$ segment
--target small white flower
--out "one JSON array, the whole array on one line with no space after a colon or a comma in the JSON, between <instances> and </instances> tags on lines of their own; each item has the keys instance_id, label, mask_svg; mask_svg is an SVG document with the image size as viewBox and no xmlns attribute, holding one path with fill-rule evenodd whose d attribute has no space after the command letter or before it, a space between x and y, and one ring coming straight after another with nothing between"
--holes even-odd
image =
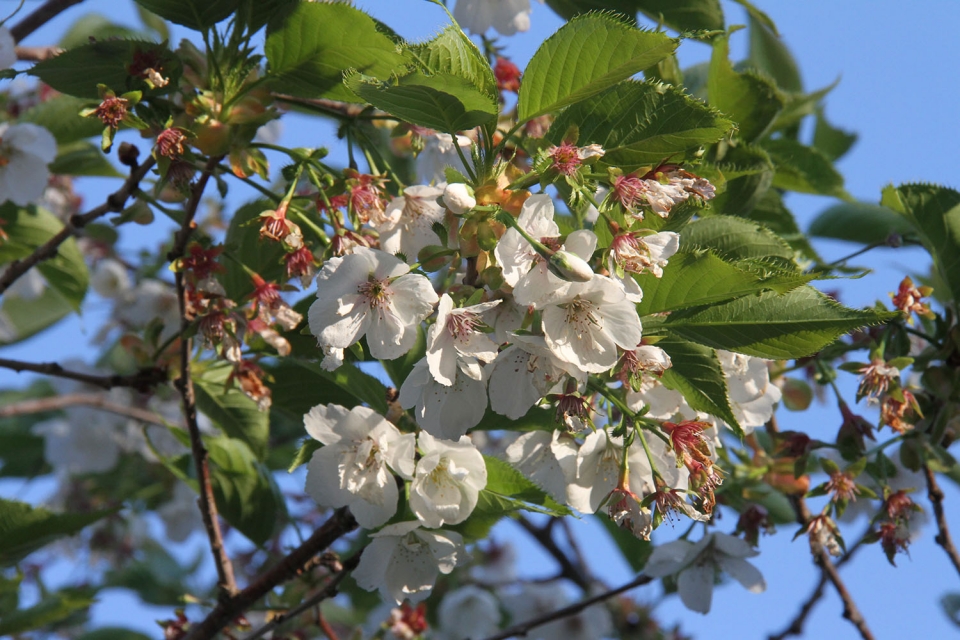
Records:
<instances>
[{"instance_id":1,"label":"small white flower","mask_svg":"<svg viewBox=\"0 0 960 640\"><path fill-rule=\"evenodd\" d=\"M351 575L360 587L369 591L378 589L385 600L399 604L406 598L415 603L425 599L429 596L439 573L448 574L455 568L464 551L462 539L459 534L451 531L430 531L422 529L419 521L409 521L386 526L376 533L371 534L372 541L363 552L358 566Z\"/></svg>"},{"instance_id":2,"label":"small white flower","mask_svg":"<svg viewBox=\"0 0 960 640\"><path fill-rule=\"evenodd\" d=\"M773 415L775 405L781 400L782 394L780 389L770 382L766 360L718 349L717 354L726 377L731 406L734 415L745 433L749 434L756 428L765 424Z\"/></svg>"},{"instance_id":3,"label":"small white flower","mask_svg":"<svg viewBox=\"0 0 960 640\"><path fill-rule=\"evenodd\" d=\"M478 35L486 33L491 27L501 34L507 36L529 30L531 9L530 0L457 0L454 10L454 17L463 29Z\"/></svg>"},{"instance_id":4,"label":"small white flower","mask_svg":"<svg viewBox=\"0 0 960 640\"><path fill-rule=\"evenodd\" d=\"M368 529L380 526L397 512L398 491L393 472L408 480L412 478L414 469L415 438L413 434L401 434L397 428L371 409L359 406L349 410L339 405L316 406L303 418L307 433L325 445L316 451L308 465L306 492L322 506L336 507L349 506L360 525Z\"/></svg>"},{"instance_id":5,"label":"small white flower","mask_svg":"<svg viewBox=\"0 0 960 640\"><path fill-rule=\"evenodd\" d=\"M487 393L482 370L478 363L471 364L462 359L457 359L457 367L452 386L440 384L430 373L426 357L416 364L401 386L399 394L400 405L405 409L415 408L415 417L419 426L426 431L438 437L455 440L466 434L469 429L477 425L483 417L487 406Z\"/></svg>"},{"instance_id":6,"label":"small white flower","mask_svg":"<svg viewBox=\"0 0 960 640\"><path fill-rule=\"evenodd\" d=\"M422 275L409 273L409 267L399 259L384 252L358 246L351 255L329 259L317 277L317 300L311 306L308 313L310 330L317 338L320 346L341 349L349 347L366 334L370 355L378 359L395 359L409 351L415 344L418 324L431 313L438 298L429 280Z\"/></svg>"},{"instance_id":7,"label":"small white flower","mask_svg":"<svg viewBox=\"0 0 960 640\"><path fill-rule=\"evenodd\" d=\"M625 233L615 237L610 248L609 260L611 272L619 272L640 273L649 272L658 278L662 277L664 267L679 248L679 234L672 232L661 232L646 236L640 236L630 233Z\"/></svg>"},{"instance_id":8,"label":"small white flower","mask_svg":"<svg viewBox=\"0 0 960 640\"><path fill-rule=\"evenodd\" d=\"M490 369L488 384L491 408L496 412L512 419L520 419L533 406L570 375L583 383L587 374L559 359L549 350L543 337L527 335L509 334L509 340L514 344L498 354Z\"/></svg>"},{"instance_id":9,"label":"small white flower","mask_svg":"<svg viewBox=\"0 0 960 640\"><path fill-rule=\"evenodd\" d=\"M60 419L54 419L33 425L32 432L44 437L44 457L58 475L101 473L111 470L117 463L121 451L118 443L115 424L94 419L84 422L77 422Z\"/></svg>"},{"instance_id":10,"label":"small white flower","mask_svg":"<svg viewBox=\"0 0 960 640\"><path fill-rule=\"evenodd\" d=\"M117 298L130 289L132 285L130 276L125 266L118 261L107 257L97 262L90 277L90 284L96 293L105 298Z\"/></svg>"},{"instance_id":11,"label":"small white flower","mask_svg":"<svg viewBox=\"0 0 960 640\"><path fill-rule=\"evenodd\" d=\"M0 127L0 202L11 201L20 206L25 206L41 197L50 177L48 166L57 156L57 146L53 135L43 127L29 123L12 124L2 123Z\"/></svg>"},{"instance_id":12,"label":"small white flower","mask_svg":"<svg viewBox=\"0 0 960 640\"><path fill-rule=\"evenodd\" d=\"M452 212L457 215L462 215L473 209L477 203L474 192L470 186L462 183L451 183L446 186L443 191L443 201L446 207Z\"/></svg>"},{"instance_id":13,"label":"small white flower","mask_svg":"<svg viewBox=\"0 0 960 640\"><path fill-rule=\"evenodd\" d=\"M431 528L437 528L447 524L457 524L467 519L476 506L480 492L487 484L487 471L482 455L466 436L455 442L437 439L426 432L421 432L417 438L422 457L417 464L415 477L410 488L409 506L424 525Z\"/></svg>"},{"instance_id":14,"label":"small white flower","mask_svg":"<svg viewBox=\"0 0 960 640\"><path fill-rule=\"evenodd\" d=\"M455 145L459 145L465 157L469 157L472 140L467 136L459 135L455 141L452 135L444 133L436 133L425 138L425 145L423 149L417 156L415 166L418 182L426 184L431 183L438 184L446 182L445 168L450 167L463 174L465 169L460 156Z\"/></svg>"},{"instance_id":15,"label":"small white flower","mask_svg":"<svg viewBox=\"0 0 960 640\"><path fill-rule=\"evenodd\" d=\"M471 638L482 638L493 634L498 629L501 617L498 600L488 591L472 585L467 585L447 594L442 601L437 612L441 637L445 640L467 640Z\"/></svg>"},{"instance_id":16,"label":"small white flower","mask_svg":"<svg viewBox=\"0 0 960 640\"><path fill-rule=\"evenodd\" d=\"M644 568L644 574L653 577L663 577L679 573L677 581L679 595L684 605L694 611L706 614L710 611L715 575L718 570L723 571L753 593L762 593L767 587L759 571L743 558L760 555L748 543L741 539L721 533L711 533L695 544L684 540L677 540L655 548Z\"/></svg>"},{"instance_id":17,"label":"small white flower","mask_svg":"<svg viewBox=\"0 0 960 640\"><path fill-rule=\"evenodd\" d=\"M385 213L386 219L378 228L381 249L390 254L402 253L406 258L409 265L417 261L420 251L429 245L436 245L441 241L433 229L434 224L443 221L444 213L443 209L435 200L444 192L437 187L418 185L405 188L403 196L393 198L386 208Z\"/></svg>"},{"instance_id":18,"label":"small white flower","mask_svg":"<svg viewBox=\"0 0 960 640\"><path fill-rule=\"evenodd\" d=\"M506 457L507 461L561 504L567 502L567 488L576 478L578 449L572 438L557 430L548 432L538 430L521 434L506 448Z\"/></svg>"},{"instance_id":19,"label":"small white flower","mask_svg":"<svg viewBox=\"0 0 960 640\"><path fill-rule=\"evenodd\" d=\"M162 323L164 328L160 338L164 340L172 336L180 330L180 322L179 303L176 293L171 285L158 280L144 280L135 287L127 291L117 299L114 312L119 321L134 328L142 328L155 319L159 319Z\"/></svg>"},{"instance_id":20,"label":"small white flower","mask_svg":"<svg viewBox=\"0 0 960 640\"><path fill-rule=\"evenodd\" d=\"M16 43L12 35L6 26L0 26L0 70L8 69L13 67L17 60L17 55L15 49Z\"/></svg>"},{"instance_id":21,"label":"small white flower","mask_svg":"<svg viewBox=\"0 0 960 640\"><path fill-rule=\"evenodd\" d=\"M446 293L441 296L437 311L437 321L428 329L426 358L430 372L437 381L446 386L453 385L458 367L457 362L458 358L474 363L478 360L484 362L489 362L496 358L498 346L480 329L484 324L481 316L501 303L500 299L463 308L453 308L453 299Z\"/></svg>"}]
</instances>

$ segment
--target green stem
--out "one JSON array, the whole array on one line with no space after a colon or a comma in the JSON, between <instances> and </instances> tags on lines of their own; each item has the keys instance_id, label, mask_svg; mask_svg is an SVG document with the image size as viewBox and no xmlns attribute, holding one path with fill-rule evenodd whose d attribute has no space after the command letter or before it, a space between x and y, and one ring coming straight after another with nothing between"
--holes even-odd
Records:
<instances>
[{"instance_id":1,"label":"green stem","mask_svg":"<svg viewBox=\"0 0 960 640\"><path fill-rule=\"evenodd\" d=\"M651 432L667 444L669 444L669 440L666 435L662 434L657 427L656 422L636 415L613 391L600 381L590 378L588 381L588 388L600 394L617 407L624 415L629 416L634 423L647 431Z\"/></svg>"},{"instance_id":2,"label":"green stem","mask_svg":"<svg viewBox=\"0 0 960 640\"><path fill-rule=\"evenodd\" d=\"M454 146L469 177L474 184L477 184L477 177L471 165L467 160L459 143L458 134L454 133L452 135Z\"/></svg>"},{"instance_id":3,"label":"green stem","mask_svg":"<svg viewBox=\"0 0 960 640\"><path fill-rule=\"evenodd\" d=\"M223 171L224 174L232 176L258 191L265 196L279 204L283 199L283 197L258 184L249 178L244 177L234 174L230 168L220 164L220 167Z\"/></svg>"}]
</instances>

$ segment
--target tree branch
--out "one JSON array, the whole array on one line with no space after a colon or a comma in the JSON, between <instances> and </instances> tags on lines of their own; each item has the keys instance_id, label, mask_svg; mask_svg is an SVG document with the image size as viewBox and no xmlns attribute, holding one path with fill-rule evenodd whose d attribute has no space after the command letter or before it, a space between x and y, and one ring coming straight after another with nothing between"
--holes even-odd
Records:
<instances>
[{"instance_id":1,"label":"tree branch","mask_svg":"<svg viewBox=\"0 0 960 640\"><path fill-rule=\"evenodd\" d=\"M366 105L356 104L334 100L320 98L316 99L303 98L281 93L272 93L273 97L280 101L301 106L312 110L343 119L354 119L362 116L371 119L394 118L385 112L373 109Z\"/></svg>"},{"instance_id":2,"label":"tree branch","mask_svg":"<svg viewBox=\"0 0 960 640\"><path fill-rule=\"evenodd\" d=\"M928 497L933 508L938 530L935 540L944 550L956 570L960 573L960 554L953 542L947 523L943 506L944 494L936 480L934 472L925 464L923 470L928 488Z\"/></svg>"},{"instance_id":3,"label":"tree branch","mask_svg":"<svg viewBox=\"0 0 960 640\"><path fill-rule=\"evenodd\" d=\"M221 602L231 597L238 591L232 565L223 541L209 467L208 453L202 440L197 418L196 398L191 372L192 339L180 338L180 375L175 384L181 396L183 411L191 443L191 448L196 470L199 489L198 502L217 570ZM209 159L197 182L193 186L190 199L185 208L183 224L175 236L173 247L167 256L171 263L184 255L185 249L195 225L194 219L203 193L221 157ZM187 311L188 302L183 272L178 270L175 278L180 312L181 336L186 336L190 323Z\"/></svg>"},{"instance_id":4,"label":"tree branch","mask_svg":"<svg viewBox=\"0 0 960 640\"><path fill-rule=\"evenodd\" d=\"M224 627L240 614L248 609L278 585L294 577L315 556L328 547L340 537L356 528L357 522L346 508L338 510L309 538L248 586L234 596L220 602L210 614L199 624L191 627L184 640L210 640Z\"/></svg>"},{"instance_id":5,"label":"tree branch","mask_svg":"<svg viewBox=\"0 0 960 640\"><path fill-rule=\"evenodd\" d=\"M107 397L101 394L81 394L77 393L22 401L0 407L0 419L12 417L60 410L76 406L88 406L150 424L165 426L169 424L162 416L149 410L117 404L109 401Z\"/></svg>"},{"instance_id":6,"label":"tree branch","mask_svg":"<svg viewBox=\"0 0 960 640\"><path fill-rule=\"evenodd\" d=\"M556 620L574 615L591 606L637 587L650 583L653 579L641 573L632 581L615 589L607 591L569 606L513 626L483 640L504 640L516 636L525 636L530 630Z\"/></svg>"},{"instance_id":7,"label":"tree branch","mask_svg":"<svg viewBox=\"0 0 960 640\"><path fill-rule=\"evenodd\" d=\"M141 369L134 374L128 375L96 375L67 370L57 363L36 363L0 358L0 368L10 369L18 373L28 371L56 377L74 380L107 390L119 387L129 387L141 392L147 392L152 388L168 381L166 369L157 367Z\"/></svg>"},{"instance_id":8,"label":"tree branch","mask_svg":"<svg viewBox=\"0 0 960 640\"><path fill-rule=\"evenodd\" d=\"M55 45L43 46L26 47L16 46L15 51L18 60L23 61L29 61L36 62L46 60L55 57L65 50Z\"/></svg>"},{"instance_id":9,"label":"tree branch","mask_svg":"<svg viewBox=\"0 0 960 640\"><path fill-rule=\"evenodd\" d=\"M31 268L43 261L56 255L61 244L71 237L78 235L83 227L108 213L123 211L127 200L139 187L140 182L156 162L151 156L142 163L132 168L129 176L119 190L109 196L103 204L85 213L72 216L61 230L27 257L12 261L0 277L0 294L4 293L14 282Z\"/></svg>"},{"instance_id":10,"label":"tree branch","mask_svg":"<svg viewBox=\"0 0 960 640\"><path fill-rule=\"evenodd\" d=\"M517 524L530 534L556 561L560 566L562 576L572 581L586 593L589 589L591 580L581 568L575 565L563 550L559 547L554 539L550 528L539 528L520 514L516 519Z\"/></svg>"},{"instance_id":11,"label":"tree branch","mask_svg":"<svg viewBox=\"0 0 960 640\"><path fill-rule=\"evenodd\" d=\"M73 6L82 2L84 0L49 0L36 9L16 25L9 30L14 39L18 43L65 10Z\"/></svg>"},{"instance_id":12,"label":"tree branch","mask_svg":"<svg viewBox=\"0 0 960 640\"><path fill-rule=\"evenodd\" d=\"M337 587L344 577L358 565L363 550L361 549L342 564L340 569L336 571L323 587L305 600L298 606L280 615L242 639L244 640L255 640L274 630L282 624L324 601L337 595ZM325 629L324 633L330 638L330 631Z\"/></svg>"}]
</instances>

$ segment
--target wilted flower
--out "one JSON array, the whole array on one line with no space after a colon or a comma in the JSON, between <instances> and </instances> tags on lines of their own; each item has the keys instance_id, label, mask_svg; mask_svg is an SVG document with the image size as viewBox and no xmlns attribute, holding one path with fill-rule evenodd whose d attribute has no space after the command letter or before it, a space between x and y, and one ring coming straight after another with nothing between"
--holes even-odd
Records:
<instances>
[{"instance_id":1,"label":"wilted flower","mask_svg":"<svg viewBox=\"0 0 960 640\"><path fill-rule=\"evenodd\" d=\"M896 367L891 366L880 359L873 359L870 364L862 367L859 371L861 378L857 392L857 400L865 397L874 402L888 390L892 381L899 381L900 370Z\"/></svg>"},{"instance_id":2,"label":"wilted flower","mask_svg":"<svg viewBox=\"0 0 960 640\"><path fill-rule=\"evenodd\" d=\"M520 87L521 72L517 65L504 57L498 56L493 69L499 90L503 91L518 92Z\"/></svg>"},{"instance_id":3,"label":"wilted flower","mask_svg":"<svg viewBox=\"0 0 960 640\"><path fill-rule=\"evenodd\" d=\"M913 423L918 417L922 417L918 403L913 393L905 389L897 389L883 397L881 404L881 422L901 434L913 428ZM913 421L906 418L909 413L914 415Z\"/></svg>"},{"instance_id":4,"label":"wilted flower","mask_svg":"<svg viewBox=\"0 0 960 640\"><path fill-rule=\"evenodd\" d=\"M911 278L908 276L901 281L896 294L891 294L894 307L900 311L908 318L913 312L924 318L931 319L936 316L929 307L922 302L922 298L929 296L933 291L932 287L927 286L915 287Z\"/></svg>"},{"instance_id":5,"label":"wilted flower","mask_svg":"<svg viewBox=\"0 0 960 640\"><path fill-rule=\"evenodd\" d=\"M93 112L104 125L114 129L118 128L126 116L129 110L129 100L113 95L107 95Z\"/></svg>"},{"instance_id":6,"label":"wilted flower","mask_svg":"<svg viewBox=\"0 0 960 640\"><path fill-rule=\"evenodd\" d=\"M176 127L172 127L163 130L157 137L156 142L157 150L160 155L170 158L177 158L183 155L185 151L184 144L187 138L182 130Z\"/></svg>"}]
</instances>

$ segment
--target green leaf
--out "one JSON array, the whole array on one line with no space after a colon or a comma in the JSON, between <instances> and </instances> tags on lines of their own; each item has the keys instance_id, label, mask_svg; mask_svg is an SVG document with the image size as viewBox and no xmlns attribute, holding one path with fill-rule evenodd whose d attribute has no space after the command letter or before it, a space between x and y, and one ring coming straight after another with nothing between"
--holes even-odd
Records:
<instances>
[{"instance_id":1,"label":"green leaf","mask_svg":"<svg viewBox=\"0 0 960 640\"><path fill-rule=\"evenodd\" d=\"M757 223L739 217L725 216L711 216L694 221L686 226L681 234L681 250L689 252L699 249L707 249L730 261L758 258L777 257L788 261L793 259L793 251L786 242L769 230Z\"/></svg>"},{"instance_id":2,"label":"green leaf","mask_svg":"<svg viewBox=\"0 0 960 640\"><path fill-rule=\"evenodd\" d=\"M104 586L126 588L136 592L144 602L155 605L174 606L183 604L184 586L198 567L203 557L199 552L190 565L183 566L158 542L149 539L139 543L136 555L109 571L104 578Z\"/></svg>"},{"instance_id":3,"label":"green leaf","mask_svg":"<svg viewBox=\"0 0 960 640\"><path fill-rule=\"evenodd\" d=\"M98 13L87 13L78 18L67 30L58 42L58 48L69 49L81 46L90 42L92 37L98 40L117 39L131 39L140 38L144 35L138 31L111 21L108 17Z\"/></svg>"},{"instance_id":4,"label":"green leaf","mask_svg":"<svg viewBox=\"0 0 960 640\"><path fill-rule=\"evenodd\" d=\"M30 69L29 73L39 78L55 89L68 95L101 101L97 85L103 84L119 94L137 90L143 92L145 96L166 94L177 89L182 67L178 57L163 45L141 40L108 40L94 42L66 51L53 58L39 62ZM151 89L142 78L130 75L129 66L134 64L136 58L151 60L151 68L170 80L166 87Z\"/></svg>"},{"instance_id":5,"label":"green leaf","mask_svg":"<svg viewBox=\"0 0 960 640\"><path fill-rule=\"evenodd\" d=\"M789 244L792 249L807 259L816 262L822 262L821 258L799 227L791 211L784 205L782 197L777 190L768 190L758 204L748 213L744 217L759 223L776 234L780 238Z\"/></svg>"},{"instance_id":6,"label":"green leaf","mask_svg":"<svg viewBox=\"0 0 960 640\"><path fill-rule=\"evenodd\" d=\"M119 178L123 176L109 161L98 145L83 140L59 147L58 156L49 166L51 173L61 175L112 177Z\"/></svg>"},{"instance_id":7,"label":"green leaf","mask_svg":"<svg viewBox=\"0 0 960 640\"><path fill-rule=\"evenodd\" d=\"M727 149L722 159L717 162L715 167L725 179L726 183L720 193L710 202L711 208L715 212L728 215L745 216L753 210L769 190L773 182L774 166L768 153L758 146L743 144Z\"/></svg>"},{"instance_id":8,"label":"green leaf","mask_svg":"<svg viewBox=\"0 0 960 640\"><path fill-rule=\"evenodd\" d=\"M762 143L763 148L770 154L776 168L773 185L778 188L805 193L845 197L846 193L843 187L843 178L836 170L830 160L818 150L790 139L780 138L775 140L767 140Z\"/></svg>"},{"instance_id":9,"label":"green leaf","mask_svg":"<svg viewBox=\"0 0 960 640\"><path fill-rule=\"evenodd\" d=\"M365 75L386 79L407 62L393 41L379 30L375 21L363 12L344 3L320 3L302 2L273 19L268 26L265 50L268 62L268 75L274 79L273 88L278 91L308 98L320 97L338 90L331 97L350 98L342 83L344 71L354 68Z\"/></svg>"},{"instance_id":10,"label":"green leaf","mask_svg":"<svg viewBox=\"0 0 960 640\"><path fill-rule=\"evenodd\" d=\"M250 295L255 290L250 275L244 267L258 274L268 282L284 280L285 270L283 259L285 253L280 243L261 239L257 230L259 226L257 219L262 212L275 209L277 205L267 200L255 200L238 208L231 219L224 241L224 246L242 265L233 260L220 260L226 270L219 277L229 299L240 301Z\"/></svg>"},{"instance_id":11,"label":"green leaf","mask_svg":"<svg viewBox=\"0 0 960 640\"><path fill-rule=\"evenodd\" d=\"M731 409L725 375L713 349L689 342L668 338L655 343L669 355L673 364L664 373L661 380L666 387L680 392L692 409L718 417L728 424L737 434L742 436L741 428Z\"/></svg>"},{"instance_id":12,"label":"green leaf","mask_svg":"<svg viewBox=\"0 0 960 640\"><path fill-rule=\"evenodd\" d=\"M777 33L767 24L748 9L750 46L749 54L747 61L751 66L773 78L781 89L792 92L801 92L803 88L799 69L793 57Z\"/></svg>"},{"instance_id":13,"label":"green leaf","mask_svg":"<svg viewBox=\"0 0 960 640\"><path fill-rule=\"evenodd\" d=\"M729 61L729 48L727 36L718 36L714 39L708 79L708 87L709 103L738 124L740 137L748 142L752 142L760 138L772 124L785 103L784 97L773 83L767 78L751 70L740 72L735 71Z\"/></svg>"},{"instance_id":14,"label":"green leaf","mask_svg":"<svg viewBox=\"0 0 960 640\"><path fill-rule=\"evenodd\" d=\"M776 274L765 277L739 268L710 252L679 252L670 259L660 279L650 274L639 275L636 279L644 293L642 301L637 305L638 313L642 316L721 302L770 290L782 292L806 283L812 278L802 274L788 275Z\"/></svg>"},{"instance_id":15,"label":"green leaf","mask_svg":"<svg viewBox=\"0 0 960 640\"><path fill-rule=\"evenodd\" d=\"M456 26L450 25L433 39L425 43L413 45L408 49L423 72L428 75L444 74L456 76L467 80L475 87L494 101L499 100L499 92L496 79L486 58L473 42Z\"/></svg>"},{"instance_id":16,"label":"green leaf","mask_svg":"<svg viewBox=\"0 0 960 640\"><path fill-rule=\"evenodd\" d=\"M239 0L134 0L142 7L172 22L197 31L203 31L212 27L235 12L240 4Z\"/></svg>"},{"instance_id":17,"label":"green leaf","mask_svg":"<svg viewBox=\"0 0 960 640\"><path fill-rule=\"evenodd\" d=\"M707 31L720 30L724 28L724 16L719 0L636 0L639 10L650 18L679 32L703 30Z\"/></svg>"},{"instance_id":18,"label":"green leaf","mask_svg":"<svg viewBox=\"0 0 960 640\"><path fill-rule=\"evenodd\" d=\"M896 313L867 309L857 310L844 307L809 286L802 286L782 295L772 292L741 298L714 306L692 308L672 313L663 324L664 328L685 339L705 345L769 359L790 359L812 355L842 335L862 326L875 325L897 317Z\"/></svg>"},{"instance_id":19,"label":"green leaf","mask_svg":"<svg viewBox=\"0 0 960 640\"><path fill-rule=\"evenodd\" d=\"M228 388L225 383L232 370L229 364L216 364L195 372L193 376L197 408L206 415L228 436L241 440L250 446L251 450L261 459L266 455L269 437L269 412L259 410L257 404L235 386Z\"/></svg>"},{"instance_id":20,"label":"green leaf","mask_svg":"<svg viewBox=\"0 0 960 640\"><path fill-rule=\"evenodd\" d=\"M296 453L294 458L290 463L287 469L288 473L292 473L299 467L309 462L312 458L314 453L323 446L320 442L312 438L308 438L302 442Z\"/></svg>"},{"instance_id":21,"label":"green leaf","mask_svg":"<svg viewBox=\"0 0 960 640\"><path fill-rule=\"evenodd\" d=\"M275 405L300 418L315 405L332 403L340 404L349 408L365 403L380 414L387 413L386 389L380 381L350 363L346 363L333 372L325 371L318 362L297 358L288 357L274 365L268 365L264 367L274 378L273 389Z\"/></svg>"},{"instance_id":22,"label":"green leaf","mask_svg":"<svg viewBox=\"0 0 960 640\"><path fill-rule=\"evenodd\" d=\"M128 629L120 627L102 627L77 637L76 640L150 640L150 636ZM180 601L175 601L169 604L180 604Z\"/></svg>"},{"instance_id":23,"label":"green leaf","mask_svg":"<svg viewBox=\"0 0 960 640\"><path fill-rule=\"evenodd\" d=\"M635 25L639 0L546 0L546 4L556 13L564 19L569 20L579 15L595 11L602 11L616 14L618 18Z\"/></svg>"},{"instance_id":24,"label":"green leaf","mask_svg":"<svg viewBox=\"0 0 960 640\"><path fill-rule=\"evenodd\" d=\"M26 609L22 609L6 615L0 621L0 635L8 637L48 626L66 619L75 613L90 607L95 600L91 589L65 589L46 596L37 604Z\"/></svg>"},{"instance_id":25,"label":"green leaf","mask_svg":"<svg viewBox=\"0 0 960 640\"><path fill-rule=\"evenodd\" d=\"M857 134L832 126L826 119L821 109L816 115L816 123L813 140L813 146L829 159L835 161L844 156L855 143L858 138Z\"/></svg>"},{"instance_id":26,"label":"green leaf","mask_svg":"<svg viewBox=\"0 0 960 640\"><path fill-rule=\"evenodd\" d=\"M589 14L573 18L540 46L525 70L518 98L518 117L521 122L548 113L555 112L568 105L590 98L619 82L653 65L674 52L680 42L661 33L640 30L609 15Z\"/></svg>"},{"instance_id":27,"label":"green leaf","mask_svg":"<svg viewBox=\"0 0 960 640\"><path fill-rule=\"evenodd\" d=\"M548 132L548 140L558 145L571 125L579 128L578 144L599 143L606 152L602 162L617 166L628 172L645 165L657 165L664 160L679 161L691 155L704 145L718 141L731 129L732 123L722 117L720 113L699 101L668 85L627 81L620 84L592 99L575 104L562 112Z\"/></svg>"},{"instance_id":28,"label":"green leaf","mask_svg":"<svg viewBox=\"0 0 960 640\"><path fill-rule=\"evenodd\" d=\"M904 235L912 235L914 230L909 221L888 207L861 202L844 202L832 206L820 213L812 222L808 231L811 236L830 238L865 244L883 243L891 234Z\"/></svg>"},{"instance_id":29,"label":"green leaf","mask_svg":"<svg viewBox=\"0 0 960 640\"><path fill-rule=\"evenodd\" d=\"M345 85L357 95L376 107L408 122L450 133L454 133L488 123L497 118L498 104L468 80L449 74L426 75L420 72L414 72L390 82L382 82L375 78L351 71L344 78Z\"/></svg>"},{"instance_id":30,"label":"green leaf","mask_svg":"<svg viewBox=\"0 0 960 640\"><path fill-rule=\"evenodd\" d=\"M567 507L558 503L534 483L505 461L492 456L484 455L488 478L485 490L498 496L507 497L540 507L536 511L540 513L549 513L555 516L571 515L571 510Z\"/></svg>"},{"instance_id":31,"label":"green leaf","mask_svg":"<svg viewBox=\"0 0 960 640\"><path fill-rule=\"evenodd\" d=\"M881 204L902 215L920 235L921 242L930 253L939 272L949 286L954 300L960 299L960 192L949 188L925 184L906 184L899 187L888 186L883 191Z\"/></svg>"},{"instance_id":32,"label":"green leaf","mask_svg":"<svg viewBox=\"0 0 960 640\"><path fill-rule=\"evenodd\" d=\"M82 109L91 105L90 101L81 99L66 95L59 95L32 107L21 114L19 120L23 122L30 122L46 128L54 137L60 146L102 134L103 125L98 118L86 118L78 115Z\"/></svg>"},{"instance_id":33,"label":"green leaf","mask_svg":"<svg viewBox=\"0 0 960 640\"><path fill-rule=\"evenodd\" d=\"M255 458L253 453L244 442L229 438L212 438L205 441L214 466L211 470L214 491L219 511L235 527L257 545L263 545L280 526L286 514L285 503L268 469Z\"/></svg>"},{"instance_id":34,"label":"green leaf","mask_svg":"<svg viewBox=\"0 0 960 640\"><path fill-rule=\"evenodd\" d=\"M637 572L641 572L653 550L652 542L637 538L631 533L621 528L605 514L598 514L594 516L608 532L632 570Z\"/></svg>"},{"instance_id":35,"label":"green leaf","mask_svg":"<svg viewBox=\"0 0 960 640\"><path fill-rule=\"evenodd\" d=\"M12 566L34 551L60 538L74 535L87 526L116 511L114 510L94 511L86 513L66 513L58 514L39 507L34 507L26 503L0 498L0 567Z\"/></svg>"}]
</instances>

